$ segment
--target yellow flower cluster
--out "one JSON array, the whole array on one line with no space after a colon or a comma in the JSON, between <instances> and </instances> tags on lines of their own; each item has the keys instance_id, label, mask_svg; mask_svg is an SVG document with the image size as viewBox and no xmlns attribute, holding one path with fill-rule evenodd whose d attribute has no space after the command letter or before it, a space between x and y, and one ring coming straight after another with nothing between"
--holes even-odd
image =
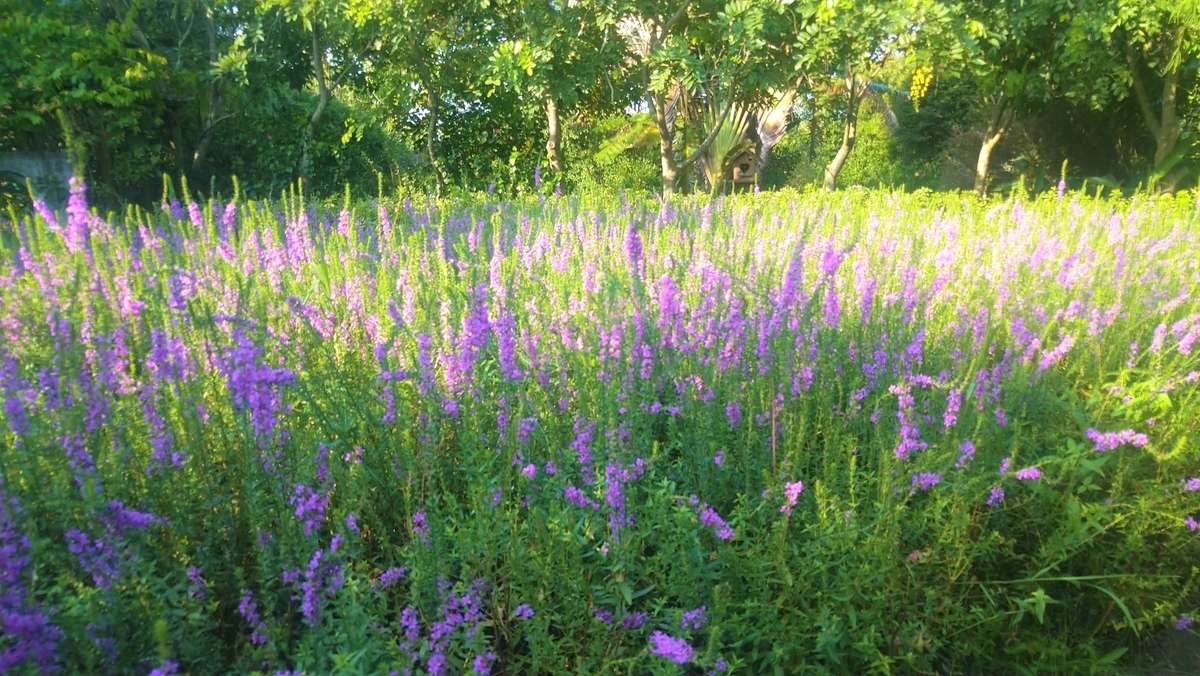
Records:
<instances>
[{"instance_id":1,"label":"yellow flower cluster","mask_svg":"<svg viewBox=\"0 0 1200 676\"><path fill-rule=\"evenodd\" d=\"M922 98L928 93L929 87L932 81L932 73L931 69L925 66L920 66L913 73L910 91L910 97L913 103L915 109L919 109L919 105Z\"/></svg>"}]
</instances>

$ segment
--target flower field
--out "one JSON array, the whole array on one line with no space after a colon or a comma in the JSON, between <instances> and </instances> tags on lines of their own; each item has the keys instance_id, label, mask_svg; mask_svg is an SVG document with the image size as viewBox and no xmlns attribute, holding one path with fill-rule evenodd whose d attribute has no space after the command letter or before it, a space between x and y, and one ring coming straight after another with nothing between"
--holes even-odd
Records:
<instances>
[{"instance_id":1,"label":"flower field","mask_svg":"<svg viewBox=\"0 0 1200 676\"><path fill-rule=\"evenodd\" d=\"M1109 201L1075 195L983 203L957 195L787 192L721 199L489 201L312 206L293 194L273 203L170 203L158 214L95 215L76 185L64 223L44 208L0 227L0 439L0 674L783 674L1084 673L1118 667L1161 631L1186 631L1200 604L1200 262L1196 206L1189 197Z\"/></svg>"}]
</instances>

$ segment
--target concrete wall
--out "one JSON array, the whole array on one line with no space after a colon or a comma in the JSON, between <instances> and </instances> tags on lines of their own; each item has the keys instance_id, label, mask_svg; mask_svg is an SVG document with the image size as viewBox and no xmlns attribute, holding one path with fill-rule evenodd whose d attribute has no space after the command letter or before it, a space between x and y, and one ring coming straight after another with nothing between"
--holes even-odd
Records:
<instances>
[{"instance_id":1,"label":"concrete wall","mask_svg":"<svg viewBox=\"0 0 1200 676\"><path fill-rule=\"evenodd\" d=\"M11 173L30 180L33 186L34 194L56 211L65 208L68 191L68 182L73 173L65 152L0 152L0 171Z\"/></svg>"}]
</instances>

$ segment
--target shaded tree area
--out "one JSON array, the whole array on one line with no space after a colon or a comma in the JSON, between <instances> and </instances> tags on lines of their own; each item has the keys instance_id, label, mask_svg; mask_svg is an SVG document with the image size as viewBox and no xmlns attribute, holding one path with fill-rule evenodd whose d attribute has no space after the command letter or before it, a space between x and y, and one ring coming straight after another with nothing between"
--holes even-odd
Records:
<instances>
[{"instance_id":1,"label":"shaded tree area","mask_svg":"<svg viewBox=\"0 0 1200 676\"><path fill-rule=\"evenodd\" d=\"M156 206L166 186L171 193L230 194L236 176L245 195L269 197L300 181L311 194L392 192L611 190L681 191L728 190L733 155L749 152L758 158L757 186L885 185L990 191L1057 184L1065 160L1067 182L1116 190L1192 188L1200 174L1196 102L1199 13L1195 1L1097 0L1077 6L1067 0L868 2L857 0L686 0L604 3L587 0L483 0L469 4L436 0L251 0L0 0L0 151L66 153L103 204ZM0 175L5 202L20 200L19 177ZM774 105L787 105L763 127Z\"/></svg>"}]
</instances>

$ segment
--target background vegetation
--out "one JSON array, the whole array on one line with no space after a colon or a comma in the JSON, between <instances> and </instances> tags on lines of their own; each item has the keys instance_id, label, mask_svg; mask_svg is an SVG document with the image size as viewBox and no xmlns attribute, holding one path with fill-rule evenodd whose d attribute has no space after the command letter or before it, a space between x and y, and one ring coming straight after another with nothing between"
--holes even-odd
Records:
<instances>
[{"instance_id":1,"label":"background vegetation","mask_svg":"<svg viewBox=\"0 0 1200 676\"><path fill-rule=\"evenodd\" d=\"M1023 180L1028 187L1053 187L1064 172L1068 182L1130 191L1139 184L1167 191L1195 185L1197 3L1159 0L913 0L878 2L855 0L672 0L668 2L369 0L0 0L0 151L67 151L101 204L154 206L161 198L165 173L177 195L185 178L195 194L231 193L235 174L250 197L272 196L298 178L316 195L337 195L348 182L360 194L375 194L380 186L412 192L580 190L626 188L646 191L711 189L698 169L711 156L728 163L734 148L703 145L719 116L705 122L703 110L747 110L754 121L743 138L761 156L777 140L758 182L764 187L821 183L850 185L1001 189ZM763 112L787 96L782 139L764 139ZM25 200L18 176L6 175L4 201Z\"/></svg>"}]
</instances>

